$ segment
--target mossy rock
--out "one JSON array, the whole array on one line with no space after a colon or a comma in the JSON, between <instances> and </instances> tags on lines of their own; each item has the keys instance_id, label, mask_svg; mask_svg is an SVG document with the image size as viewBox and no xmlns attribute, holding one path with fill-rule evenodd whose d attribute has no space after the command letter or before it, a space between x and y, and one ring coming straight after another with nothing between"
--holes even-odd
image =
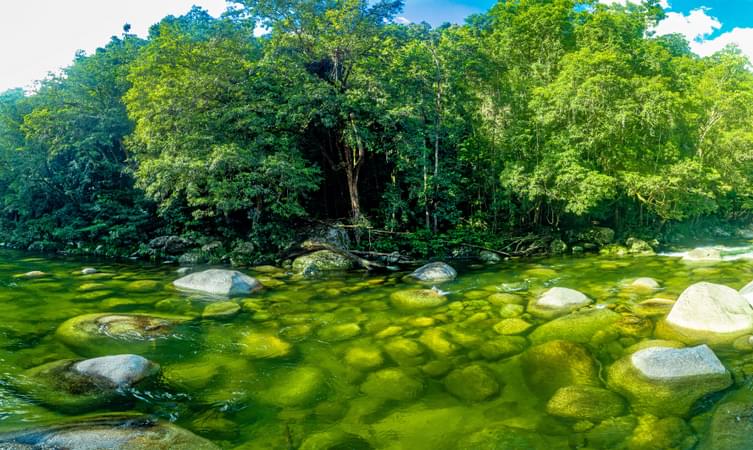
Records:
<instances>
[{"instance_id":1,"label":"mossy rock","mask_svg":"<svg viewBox=\"0 0 753 450\"><path fill-rule=\"evenodd\" d=\"M59 340L78 353L84 356L98 356L116 353L124 353L147 354L155 351L155 345L165 343L180 334L179 329L180 325L188 322L188 318L177 316L156 315L95 313L78 316L68 320L61 324L56 331L56 336Z\"/></svg>"},{"instance_id":2,"label":"mossy rock","mask_svg":"<svg viewBox=\"0 0 753 450\"><path fill-rule=\"evenodd\" d=\"M530 340L535 344L541 343L554 340L566 340L583 344L589 343L598 332L603 331L610 328L622 318L620 314L608 309L588 309L590 310L580 311L564 316L543 324L535 329L529 336Z\"/></svg>"},{"instance_id":3,"label":"mossy rock","mask_svg":"<svg viewBox=\"0 0 753 450\"><path fill-rule=\"evenodd\" d=\"M531 390L549 399L558 389L568 386L577 385L600 387L599 370L596 362L587 349L577 343L561 340L554 340L529 348L522 356L521 362L526 382Z\"/></svg>"},{"instance_id":4,"label":"mossy rock","mask_svg":"<svg viewBox=\"0 0 753 450\"><path fill-rule=\"evenodd\" d=\"M615 244L611 244L603 247L598 251L601 256L618 257L627 256L629 253L629 249L623 245Z\"/></svg>"},{"instance_id":5,"label":"mossy rock","mask_svg":"<svg viewBox=\"0 0 753 450\"><path fill-rule=\"evenodd\" d=\"M116 355L86 360L60 360L37 366L26 371L14 381L14 387L38 402L63 411L80 412L106 405L118 399L120 404L124 404L126 389L147 382L160 371L159 366L139 356L133 355Z\"/></svg>"},{"instance_id":6,"label":"mossy rock","mask_svg":"<svg viewBox=\"0 0 753 450\"><path fill-rule=\"evenodd\" d=\"M500 386L493 373L481 365L473 365L454 370L448 374L444 381L444 385L448 392L461 399L466 401L475 402L487 400L499 393Z\"/></svg>"},{"instance_id":7,"label":"mossy rock","mask_svg":"<svg viewBox=\"0 0 753 450\"><path fill-rule=\"evenodd\" d=\"M275 378L271 387L256 394L259 399L265 403L284 408L309 406L323 395L326 385L326 378L324 372L317 367L309 366L301 366L290 370L286 370L280 376Z\"/></svg>"},{"instance_id":8,"label":"mossy rock","mask_svg":"<svg viewBox=\"0 0 753 450\"><path fill-rule=\"evenodd\" d=\"M419 341L438 357L446 357L456 352L458 349L457 345L449 340L445 332L437 328L433 328L423 332L419 339Z\"/></svg>"},{"instance_id":9,"label":"mossy rock","mask_svg":"<svg viewBox=\"0 0 753 450\"><path fill-rule=\"evenodd\" d=\"M637 419L633 416L622 416L604 420L595 426L586 433L586 438L591 448L598 449L621 449L625 448L624 443L632 434L638 423Z\"/></svg>"},{"instance_id":10,"label":"mossy rock","mask_svg":"<svg viewBox=\"0 0 753 450\"><path fill-rule=\"evenodd\" d=\"M524 351L528 345L528 342L526 338L518 336L501 336L484 342L479 348L479 351L483 358L487 360L492 361L516 355Z\"/></svg>"},{"instance_id":11,"label":"mossy rock","mask_svg":"<svg viewBox=\"0 0 753 450\"><path fill-rule=\"evenodd\" d=\"M313 276L320 272L339 271L346 271L353 268L353 261L349 258L339 253L328 250L319 251L304 255L297 258L293 261L292 268L293 272L309 276Z\"/></svg>"},{"instance_id":12,"label":"mossy rock","mask_svg":"<svg viewBox=\"0 0 753 450\"><path fill-rule=\"evenodd\" d=\"M635 429L632 436L627 440L626 444L627 450L647 450L664 449L687 450L694 449L697 443L697 438L688 424L682 418L672 416L670 417L660 418L650 415L645 415L638 418L638 424Z\"/></svg>"},{"instance_id":13,"label":"mossy rock","mask_svg":"<svg viewBox=\"0 0 753 450\"><path fill-rule=\"evenodd\" d=\"M385 345L384 349L391 359L400 365L408 366L421 364L425 361L423 357L424 349L419 343L414 340L406 338L398 338L392 340Z\"/></svg>"},{"instance_id":14,"label":"mossy rock","mask_svg":"<svg viewBox=\"0 0 753 450\"><path fill-rule=\"evenodd\" d=\"M346 323L344 324L330 325L319 330L318 335L319 338L327 342L337 342L351 339L361 334L361 327L356 323Z\"/></svg>"},{"instance_id":15,"label":"mossy rock","mask_svg":"<svg viewBox=\"0 0 753 450\"><path fill-rule=\"evenodd\" d=\"M672 415L682 416L688 413L695 402L706 395L725 389L732 384L731 375L706 345L690 348L648 347L622 358L607 369L608 384L611 389L625 396L630 402L633 409L661 417Z\"/></svg>"},{"instance_id":16,"label":"mossy rock","mask_svg":"<svg viewBox=\"0 0 753 450\"><path fill-rule=\"evenodd\" d=\"M371 370L379 367L384 363L384 359L380 350L372 348L359 347L355 347L348 350L345 355L345 360L348 366L361 370Z\"/></svg>"},{"instance_id":17,"label":"mossy rock","mask_svg":"<svg viewBox=\"0 0 753 450\"><path fill-rule=\"evenodd\" d=\"M101 416L87 417L76 420L71 420L55 425L38 427L0 434L0 448L16 450L29 449L97 449L122 450L219 450L215 444L188 431L169 423L155 420L147 416L132 414L111 414Z\"/></svg>"},{"instance_id":18,"label":"mossy rock","mask_svg":"<svg viewBox=\"0 0 753 450\"><path fill-rule=\"evenodd\" d=\"M255 359L269 359L284 358L290 356L293 351L293 345L270 333L263 333L251 332L242 337L240 343L242 355Z\"/></svg>"},{"instance_id":19,"label":"mossy rock","mask_svg":"<svg viewBox=\"0 0 753 450\"><path fill-rule=\"evenodd\" d=\"M165 367L162 374L163 380L169 385L176 388L190 392L198 391L208 387L215 381L220 374L222 367L212 359L197 361L172 364Z\"/></svg>"},{"instance_id":20,"label":"mossy rock","mask_svg":"<svg viewBox=\"0 0 753 450\"><path fill-rule=\"evenodd\" d=\"M362 437L350 433L339 431L330 431L314 434L307 437L300 446L298 450L369 450L373 449L370 443Z\"/></svg>"},{"instance_id":21,"label":"mossy rock","mask_svg":"<svg viewBox=\"0 0 753 450\"><path fill-rule=\"evenodd\" d=\"M223 412L215 410L208 410L201 414L192 421L190 428L199 435L206 436L215 440L232 440L238 437L240 430L239 424L227 418Z\"/></svg>"},{"instance_id":22,"label":"mossy rock","mask_svg":"<svg viewBox=\"0 0 753 450\"><path fill-rule=\"evenodd\" d=\"M509 318L501 321L494 325L493 329L497 333L503 335L516 335L524 333L534 326L532 324L522 319L516 318Z\"/></svg>"},{"instance_id":23,"label":"mossy rock","mask_svg":"<svg viewBox=\"0 0 753 450\"><path fill-rule=\"evenodd\" d=\"M657 317L666 316L670 311L675 303L674 300L659 298L655 298L653 299L645 300L631 307L634 314L643 317Z\"/></svg>"},{"instance_id":24,"label":"mossy rock","mask_svg":"<svg viewBox=\"0 0 753 450\"><path fill-rule=\"evenodd\" d=\"M218 319L231 317L239 313L242 307L237 303L228 301L229 302L219 302L208 304L204 309L201 316L206 319Z\"/></svg>"},{"instance_id":25,"label":"mossy rock","mask_svg":"<svg viewBox=\"0 0 753 450\"><path fill-rule=\"evenodd\" d=\"M127 291L135 293L144 293L153 292L159 289L160 285L157 281L151 280L139 280L127 284L124 288Z\"/></svg>"},{"instance_id":26,"label":"mossy rock","mask_svg":"<svg viewBox=\"0 0 753 450\"><path fill-rule=\"evenodd\" d=\"M483 429L472 433L462 437L454 448L462 449L485 450L566 450L572 449L564 439L550 436L540 432L510 427L502 425L492 427Z\"/></svg>"},{"instance_id":27,"label":"mossy rock","mask_svg":"<svg viewBox=\"0 0 753 450\"><path fill-rule=\"evenodd\" d=\"M753 436L753 404L749 401L734 399L719 404L715 409L708 429L699 446L699 450L749 450L751 446L751 436Z\"/></svg>"},{"instance_id":28,"label":"mossy rock","mask_svg":"<svg viewBox=\"0 0 753 450\"><path fill-rule=\"evenodd\" d=\"M400 369L394 368L388 368L370 374L361 386L361 391L365 394L372 397L387 400L408 401L417 398L422 392L424 387L421 381L410 376Z\"/></svg>"},{"instance_id":29,"label":"mossy rock","mask_svg":"<svg viewBox=\"0 0 753 450\"><path fill-rule=\"evenodd\" d=\"M429 308L439 306L445 303L447 299L445 295L439 291L434 289L410 289L395 292L391 294L390 298L393 304L398 308L411 310Z\"/></svg>"},{"instance_id":30,"label":"mossy rock","mask_svg":"<svg viewBox=\"0 0 753 450\"><path fill-rule=\"evenodd\" d=\"M625 402L620 396L606 389L590 386L566 386L556 391L546 406L546 413L559 417L576 420L585 420L597 422L609 418L619 416L625 411Z\"/></svg>"}]
</instances>

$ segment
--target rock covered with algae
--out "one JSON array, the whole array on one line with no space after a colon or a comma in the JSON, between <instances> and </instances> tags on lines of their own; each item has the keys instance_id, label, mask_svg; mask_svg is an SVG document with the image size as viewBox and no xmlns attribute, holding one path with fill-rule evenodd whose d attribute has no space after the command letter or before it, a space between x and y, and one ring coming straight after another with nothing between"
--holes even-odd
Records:
<instances>
[{"instance_id":1,"label":"rock covered with algae","mask_svg":"<svg viewBox=\"0 0 753 450\"><path fill-rule=\"evenodd\" d=\"M134 387L154 377L159 371L159 365L137 355L128 354L101 357L85 360L63 360L51 362L27 370L12 383L17 389L40 403L62 410L78 412L102 406L125 394L124 389Z\"/></svg>"},{"instance_id":2,"label":"rock covered with algae","mask_svg":"<svg viewBox=\"0 0 753 450\"><path fill-rule=\"evenodd\" d=\"M173 424L156 420L146 416L128 415L104 415L106 416L93 417L51 426L41 427L0 434L0 448L16 450L51 449L68 449L149 450L218 450L219 448L211 442Z\"/></svg>"},{"instance_id":3,"label":"rock covered with algae","mask_svg":"<svg viewBox=\"0 0 753 450\"><path fill-rule=\"evenodd\" d=\"M444 304L447 299L446 295L441 291L434 289L409 289L395 292L390 295L393 305L399 308L408 310L430 308Z\"/></svg>"},{"instance_id":4,"label":"rock covered with algae","mask_svg":"<svg viewBox=\"0 0 753 450\"><path fill-rule=\"evenodd\" d=\"M161 315L95 313L78 316L70 319L61 324L56 331L56 336L59 340L78 353L84 356L101 356L110 353L135 353L142 354L154 351L155 346L179 334L178 327L189 320L185 317Z\"/></svg>"},{"instance_id":5,"label":"rock covered with algae","mask_svg":"<svg viewBox=\"0 0 753 450\"><path fill-rule=\"evenodd\" d=\"M675 415L680 416L686 414L697 400L704 396L724 389L732 384L731 375L708 346L703 345L690 348L647 347L622 358L607 369L608 386L613 390L622 394L628 399L634 409L659 416Z\"/></svg>"}]
</instances>

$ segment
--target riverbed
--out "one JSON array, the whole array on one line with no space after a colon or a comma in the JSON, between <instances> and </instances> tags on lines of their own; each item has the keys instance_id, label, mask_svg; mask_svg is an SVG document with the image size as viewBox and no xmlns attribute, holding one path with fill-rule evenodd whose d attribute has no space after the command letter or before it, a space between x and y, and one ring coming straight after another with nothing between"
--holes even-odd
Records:
<instances>
[{"instance_id":1,"label":"riverbed","mask_svg":"<svg viewBox=\"0 0 753 450\"><path fill-rule=\"evenodd\" d=\"M739 289L753 280L753 264L750 260L687 262L675 256L609 258L592 256L504 261L496 264L457 264L458 279L434 285L422 285L406 278L406 273L335 273L309 279L272 266L241 269L265 285L261 291L229 299L179 292L171 283L179 277L175 265L71 259L2 251L0 255L0 438L6 433L88 421L98 415L147 416L158 422L171 423L222 448L255 449L325 448L424 449L708 448L716 410L731 398L753 405L747 379L753 372L753 349L712 344L713 351L729 374L731 384L696 400L687 410L663 411L637 405L607 380L610 367L656 337L656 327L683 291L696 282L711 282ZM120 393L110 401L71 407L44 396L29 371L44 364L124 353L138 354L160 366L156 379ZM154 317L179 324L165 334L76 343L60 326L85 315ZM572 322L531 314L527 306L553 286L575 289L592 300ZM606 396L604 411L580 413L552 403L562 388L584 385ZM401 307L398 292L433 288L445 298L440 305L417 309ZM649 276L660 284L656 289L633 285L634 280ZM580 353L593 370L573 368ZM96 274L82 274L85 267L96 268ZM565 325L544 327L557 320Z\"/></svg>"}]
</instances>

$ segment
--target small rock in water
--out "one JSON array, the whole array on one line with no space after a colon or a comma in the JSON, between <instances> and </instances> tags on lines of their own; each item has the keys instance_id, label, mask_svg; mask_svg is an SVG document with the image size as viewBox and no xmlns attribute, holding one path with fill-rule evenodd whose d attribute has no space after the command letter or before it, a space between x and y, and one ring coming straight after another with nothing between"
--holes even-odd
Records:
<instances>
[{"instance_id":1,"label":"small rock in water","mask_svg":"<svg viewBox=\"0 0 753 450\"><path fill-rule=\"evenodd\" d=\"M590 386L567 386L558 390L548 402L546 408L547 413L556 416L570 419L598 421L613 417L620 416L625 410L624 400L618 395L606 389Z\"/></svg>"},{"instance_id":2,"label":"small rock in water","mask_svg":"<svg viewBox=\"0 0 753 450\"><path fill-rule=\"evenodd\" d=\"M660 289L661 286L659 282L652 278L648 277L643 277L635 280L629 285L633 287L641 289L652 290Z\"/></svg>"},{"instance_id":3,"label":"small rock in water","mask_svg":"<svg viewBox=\"0 0 753 450\"><path fill-rule=\"evenodd\" d=\"M381 353L378 349L373 349L356 347L349 350L348 351L345 356L345 360L348 365L357 369L366 370L377 368L383 364L384 360Z\"/></svg>"},{"instance_id":4,"label":"small rock in water","mask_svg":"<svg viewBox=\"0 0 753 450\"><path fill-rule=\"evenodd\" d=\"M537 299L531 302L528 308L529 312L535 316L550 319L564 315L582 307L591 304L592 300L582 293L572 289L560 287L554 287L547 291Z\"/></svg>"},{"instance_id":5,"label":"small rock in water","mask_svg":"<svg viewBox=\"0 0 753 450\"><path fill-rule=\"evenodd\" d=\"M48 274L44 272L40 271L31 271L20 275L15 276L21 278L38 278L47 276Z\"/></svg>"},{"instance_id":6,"label":"small rock in water","mask_svg":"<svg viewBox=\"0 0 753 450\"><path fill-rule=\"evenodd\" d=\"M478 365L472 365L463 368L454 370L445 378L444 383L447 390L458 398L468 401L481 401L486 400L498 393L500 388L499 384L491 372L482 366Z\"/></svg>"},{"instance_id":7,"label":"small rock in water","mask_svg":"<svg viewBox=\"0 0 753 450\"><path fill-rule=\"evenodd\" d=\"M423 282L442 282L454 280L457 276L456 270L446 263L440 262L436 262L427 264L417 269L408 276Z\"/></svg>"},{"instance_id":8,"label":"small rock in water","mask_svg":"<svg viewBox=\"0 0 753 450\"><path fill-rule=\"evenodd\" d=\"M262 359L283 358L291 354L293 348L291 344L271 334L257 333L249 333L240 342L242 348L241 352L245 355L254 359Z\"/></svg>"},{"instance_id":9,"label":"small rock in water","mask_svg":"<svg viewBox=\"0 0 753 450\"><path fill-rule=\"evenodd\" d=\"M84 275L90 275L98 273L98 270L95 268L88 267L90 268L85 268L81 270L81 273Z\"/></svg>"},{"instance_id":10,"label":"small rock in water","mask_svg":"<svg viewBox=\"0 0 753 450\"><path fill-rule=\"evenodd\" d=\"M202 313L202 318L221 318L233 316L241 311L241 306L234 302L229 301L227 302L217 302L207 305L204 309Z\"/></svg>"},{"instance_id":11,"label":"small rock in water","mask_svg":"<svg viewBox=\"0 0 753 450\"><path fill-rule=\"evenodd\" d=\"M107 380L117 387L124 387L133 385L152 375L159 370L159 366L140 356L136 355L114 355L90 359L78 362L73 365L73 370L83 375L102 378Z\"/></svg>"},{"instance_id":12,"label":"small rock in water","mask_svg":"<svg viewBox=\"0 0 753 450\"><path fill-rule=\"evenodd\" d=\"M367 395L377 398L388 400L392 400L405 401L414 399L420 395L423 390L423 384L418 380L408 375L400 369L394 368L389 368L370 374L361 386L361 391Z\"/></svg>"},{"instance_id":13,"label":"small rock in water","mask_svg":"<svg viewBox=\"0 0 753 450\"><path fill-rule=\"evenodd\" d=\"M435 307L445 303L447 299L445 295L440 291L433 289L410 289L392 293L390 297L392 302L396 307L404 309L419 309Z\"/></svg>"}]
</instances>

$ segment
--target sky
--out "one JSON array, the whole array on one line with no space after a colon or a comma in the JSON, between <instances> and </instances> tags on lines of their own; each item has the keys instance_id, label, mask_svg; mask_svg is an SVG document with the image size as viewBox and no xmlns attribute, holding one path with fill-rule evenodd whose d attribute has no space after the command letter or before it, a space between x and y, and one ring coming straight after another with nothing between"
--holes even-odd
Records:
<instances>
[{"instance_id":1,"label":"sky","mask_svg":"<svg viewBox=\"0 0 753 450\"><path fill-rule=\"evenodd\" d=\"M42 79L51 71L56 71L70 64L77 49L90 53L107 42L112 35L121 35L124 23L132 24L132 32L144 37L150 26L168 14L179 15L185 13L195 4L206 9L213 15L219 15L226 7L224 0L0 0L0 92L13 87L32 87L34 81ZM693 51L705 57L732 43L737 44L753 61L753 0L662 0L667 10L667 18L656 29L657 34L681 33L689 39ZM426 21L434 25L449 22L461 23L468 15L485 11L497 0L406 0L406 6L398 21L404 23ZM604 3L624 3L631 0L598 0Z\"/></svg>"}]
</instances>

